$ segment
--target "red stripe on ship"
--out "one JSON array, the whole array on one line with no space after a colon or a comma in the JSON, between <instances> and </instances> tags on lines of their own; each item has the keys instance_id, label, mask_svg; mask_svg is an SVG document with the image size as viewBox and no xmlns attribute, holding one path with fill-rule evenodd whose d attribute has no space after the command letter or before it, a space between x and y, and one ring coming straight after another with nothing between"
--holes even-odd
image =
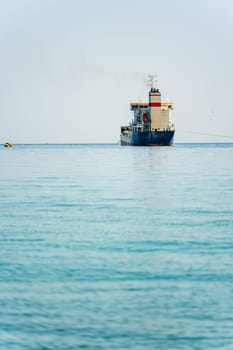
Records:
<instances>
[{"instance_id":1,"label":"red stripe on ship","mask_svg":"<svg viewBox=\"0 0 233 350\"><path fill-rule=\"evenodd\" d=\"M161 107L161 102L150 102L149 105L149 107Z\"/></svg>"},{"instance_id":2,"label":"red stripe on ship","mask_svg":"<svg viewBox=\"0 0 233 350\"><path fill-rule=\"evenodd\" d=\"M150 96L161 96L161 94L159 93L150 93Z\"/></svg>"}]
</instances>

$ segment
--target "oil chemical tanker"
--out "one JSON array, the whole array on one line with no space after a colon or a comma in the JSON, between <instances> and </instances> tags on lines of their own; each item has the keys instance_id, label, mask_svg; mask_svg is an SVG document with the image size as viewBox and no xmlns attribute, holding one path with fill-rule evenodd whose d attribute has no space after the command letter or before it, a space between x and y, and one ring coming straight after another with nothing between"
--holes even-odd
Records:
<instances>
[{"instance_id":1,"label":"oil chemical tanker","mask_svg":"<svg viewBox=\"0 0 233 350\"><path fill-rule=\"evenodd\" d=\"M166 100L165 102L161 102L161 94L159 90L156 86L157 81L155 75L149 75L148 78L147 84L150 88L149 95L149 102L133 101L130 105L130 109L133 113L133 120L126 126L121 126L121 132L120 139L121 145L144 146L167 146L172 145L175 132L175 126L171 118L171 112L173 109L173 102Z\"/></svg>"}]
</instances>

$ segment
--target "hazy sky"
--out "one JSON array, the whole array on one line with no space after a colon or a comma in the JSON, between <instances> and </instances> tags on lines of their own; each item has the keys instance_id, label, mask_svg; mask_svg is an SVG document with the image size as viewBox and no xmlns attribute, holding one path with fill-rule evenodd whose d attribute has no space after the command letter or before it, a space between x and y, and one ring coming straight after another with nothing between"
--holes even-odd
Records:
<instances>
[{"instance_id":1,"label":"hazy sky","mask_svg":"<svg viewBox=\"0 0 233 350\"><path fill-rule=\"evenodd\" d=\"M173 100L175 109L173 115L176 125L175 142L198 141L233 141L233 119L232 115L233 83L233 0L152 0L136 1L121 0L115 1L106 0L92 1L66 0L0 0L0 41L1 45L0 66L0 144L9 139L16 143L59 142L119 142L120 124L128 123L131 117L129 106L130 101L137 98L148 99L148 89L144 84L143 78L144 74L156 72L163 99L169 98ZM232 136L232 139L194 134L189 132L207 133Z\"/></svg>"}]
</instances>

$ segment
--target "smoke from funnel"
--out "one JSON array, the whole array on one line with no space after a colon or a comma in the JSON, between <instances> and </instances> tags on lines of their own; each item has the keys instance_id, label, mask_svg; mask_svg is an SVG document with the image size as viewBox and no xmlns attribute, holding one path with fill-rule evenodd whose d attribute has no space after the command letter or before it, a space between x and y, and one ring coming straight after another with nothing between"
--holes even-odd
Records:
<instances>
[{"instance_id":1,"label":"smoke from funnel","mask_svg":"<svg viewBox=\"0 0 233 350\"><path fill-rule=\"evenodd\" d=\"M129 70L115 70L105 66L93 64L86 63L82 65L82 72L85 74L90 74L104 78L109 78L118 81L136 82L140 82L144 83L145 79L145 74L142 73Z\"/></svg>"}]
</instances>

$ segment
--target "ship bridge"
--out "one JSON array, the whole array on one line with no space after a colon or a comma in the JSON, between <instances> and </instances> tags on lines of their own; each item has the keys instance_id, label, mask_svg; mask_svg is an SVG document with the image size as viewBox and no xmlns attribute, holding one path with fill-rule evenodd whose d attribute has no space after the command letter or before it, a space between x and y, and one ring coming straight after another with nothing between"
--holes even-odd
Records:
<instances>
[{"instance_id":1,"label":"ship bridge","mask_svg":"<svg viewBox=\"0 0 233 350\"><path fill-rule=\"evenodd\" d=\"M173 110L173 102L169 100L168 100L161 102L161 108L163 111L172 110Z\"/></svg>"},{"instance_id":2,"label":"ship bridge","mask_svg":"<svg viewBox=\"0 0 233 350\"><path fill-rule=\"evenodd\" d=\"M130 109L133 111L139 109L144 109L149 107L149 103L147 102L138 101L134 101L130 103Z\"/></svg>"},{"instance_id":3,"label":"ship bridge","mask_svg":"<svg viewBox=\"0 0 233 350\"><path fill-rule=\"evenodd\" d=\"M132 111L138 109L144 109L149 107L149 103L148 102L136 101L132 101L130 104L130 108ZM161 103L161 109L164 110L173 110L173 102L169 100L167 100L162 102Z\"/></svg>"}]
</instances>

